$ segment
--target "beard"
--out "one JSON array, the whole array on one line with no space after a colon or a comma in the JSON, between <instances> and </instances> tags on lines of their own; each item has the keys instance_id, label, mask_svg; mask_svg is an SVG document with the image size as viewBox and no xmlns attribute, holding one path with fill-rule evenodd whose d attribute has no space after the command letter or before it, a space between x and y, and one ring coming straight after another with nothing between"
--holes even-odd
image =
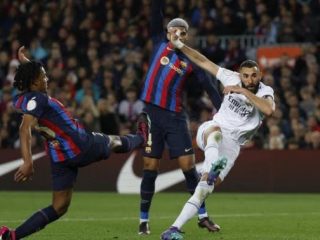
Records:
<instances>
[{"instance_id":1,"label":"beard","mask_svg":"<svg viewBox=\"0 0 320 240\"><path fill-rule=\"evenodd\" d=\"M255 94L257 93L259 87L259 83L255 85L254 84L248 85L247 86L243 84L243 86L241 87L243 87L251 92Z\"/></svg>"}]
</instances>

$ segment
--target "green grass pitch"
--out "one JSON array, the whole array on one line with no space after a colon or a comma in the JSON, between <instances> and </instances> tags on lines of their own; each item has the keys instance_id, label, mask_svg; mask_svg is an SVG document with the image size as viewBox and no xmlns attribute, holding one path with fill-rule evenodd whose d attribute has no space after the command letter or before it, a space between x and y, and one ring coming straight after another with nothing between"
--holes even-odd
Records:
<instances>
[{"instance_id":1,"label":"green grass pitch","mask_svg":"<svg viewBox=\"0 0 320 240\"><path fill-rule=\"evenodd\" d=\"M211 195L207 201L207 209L211 215L222 228L221 232L213 234L197 227L196 217L190 220L183 228L186 240L206 240L210 239L225 240L320 240L320 194L254 194L232 193L216 193ZM41 231L29 237L28 239L51 240L64 239L68 240L95 239L99 240L110 239L132 240L137 239L159 239L160 233L172 224L188 197L186 193L159 193L155 195L151 211L151 236L138 236L137 231L138 225L139 195L122 195L110 193L75 192L71 206L67 214L59 220L51 224ZM51 198L51 194L47 192L0 192L0 225L7 225L11 227L15 227L36 210L47 206Z\"/></svg>"}]
</instances>

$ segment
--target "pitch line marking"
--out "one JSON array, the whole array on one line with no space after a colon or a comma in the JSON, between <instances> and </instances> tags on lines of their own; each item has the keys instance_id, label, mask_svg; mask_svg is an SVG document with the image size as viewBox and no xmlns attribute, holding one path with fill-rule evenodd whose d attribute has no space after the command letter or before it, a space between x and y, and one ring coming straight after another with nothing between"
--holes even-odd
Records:
<instances>
[{"instance_id":1,"label":"pitch line marking","mask_svg":"<svg viewBox=\"0 0 320 240\"><path fill-rule=\"evenodd\" d=\"M217 218L229 218L240 217L238 218L247 217L264 217L283 216L295 216L316 215L320 215L320 212L314 212L304 213L306 212L300 213L287 213L283 212L285 213L263 213L235 214L215 214L214 217ZM83 222L88 221L86 222L105 221L116 221L133 220L137 221L137 217L136 216L134 217L121 217L99 218L68 218L68 217L60 219L59 222ZM10 223L21 222L25 220L26 219L8 220L0 219L0 222L5 223ZM173 216L158 216L157 219L172 219L176 217L176 215L171 215Z\"/></svg>"}]
</instances>

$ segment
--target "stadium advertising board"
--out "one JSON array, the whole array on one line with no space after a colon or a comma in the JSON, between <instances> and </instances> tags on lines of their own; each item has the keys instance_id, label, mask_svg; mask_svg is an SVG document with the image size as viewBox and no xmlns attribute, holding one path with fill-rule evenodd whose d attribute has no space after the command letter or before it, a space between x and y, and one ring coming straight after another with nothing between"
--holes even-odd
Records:
<instances>
[{"instance_id":1,"label":"stadium advertising board","mask_svg":"<svg viewBox=\"0 0 320 240\"><path fill-rule=\"evenodd\" d=\"M320 151L314 150L289 150L291 151L281 150L268 151L262 150L246 150L241 153L238 160L223 184L217 188L217 191L250 192L320 192L320 176L317 171L320 167ZM134 152L130 154L113 154L108 160L100 162L79 170L79 175L75 189L87 191L116 191L120 193L139 193L140 184L142 173L142 156L140 152ZM36 159L34 164L35 174L32 181L21 184L15 183L13 180L14 173L20 163L20 151L16 150L1 150L0 171L0 190L50 190L51 183L50 176L50 162L43 152L39 152L34 155ZM170 161L167 154L165 154L156 184L156 191L185 191L184 177L175 161ZM202 152L199 150L196 151L197 160L202 159ZM197 168L199 168L202 162L198 161Z\"/></svg>"}]
</instances>

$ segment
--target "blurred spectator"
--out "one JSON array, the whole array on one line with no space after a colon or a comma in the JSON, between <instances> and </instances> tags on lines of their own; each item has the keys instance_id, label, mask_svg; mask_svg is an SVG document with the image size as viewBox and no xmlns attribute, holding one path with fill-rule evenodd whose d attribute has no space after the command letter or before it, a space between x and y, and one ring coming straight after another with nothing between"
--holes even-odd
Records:
<instances>
[{"instance_id":1,"label":"blurred spectator","mask_svg":"<svg viewBox=\"0 0 320 240\"><path fill-rule=\"evenodd\" d=\"M152 48L148 30L150 10L150 0L124 1L111 0L77 1L0 1L2 13L0 17L0 133L0 147L11 147L18 146L17 133L20 121L19 114L12 111L10 101L17 92L11 85L18 65L16 53L19 46L25 45L29 51L29 57L45 63L49 77L49 94L57 99L83 120L86 127L93 131L100 130L107 134L130 133L133 119L129 112L128 92L135 88L137 99L148 66ZM319 1L271 1L251 0L225 1L221 0L211 1L200 0L178 1L167 0L166 21L174 17L184 17L190 24L190 42L199 49L210 59L220 65L237 70L240 63L247 58L245 49L241 48L243 41L239 42L232 37L222 38L221 35L232 35L247 34L258 39L266 39L266 43L302 43L302 55L292 62L288 56L281 57L278 65L265 69L264 82L274 88L277 107L275 114L262 125L258 136L248 144L246 148L260 148L265 147L294 149L299 148L318 149L318 128L320 120L320 55L319 50L320 32ZM207 102L207 97L198 86L191 85L191 90L187 93L185 105L192 118L191 126L193 132L200 122L210 119L214 113L211 106ZM198 36L204 45L196 46ZM119 121L119 112L125 116L122 122ZM40 138L35 138L34 145L38 142Z\"/></svg>"},{"instance_id":2,"label":"blurred spectator","mask_svg":"<svg viewBox=\"0 0 320 240\"><path fill-rule=\"evenodd\" d=\"M12 85L13 83L16 70L19 65L19 61L15 59L12 59L9 64L8 72L6 76L5 84L7 84Z\"/></svg>"},{"instance_id":3,"label":"blurred spectator","mask_svg":"<svg viewBox=\"0 0 320 240\"><path fill-rule=\"evenodd\" d=\"M222 49L220 45L219 40L214 34L209 34L207 37L207 39L206 48L202 49L202 53L212 61L218 64L222 63L224 59L225 53L223 49Z\"/></svg>"},{"instance_id":4,"label":"blurred spectator","mask_svg":"<svg viewBox=\"0 0 320 240\"><path fill-rule=\"evenodd\" d=\"M299 108L303 110L307 116L309 116L313 114L315 110L316 107L315 104L313 97L312 91L307 87L302 87L300 91L301 100L299 103Z\"/></svg>"},{"instance_id":5,"label":"blurred spectator","mask_svg":"<svg viewBox=\"0 0 320 240\"><path fill-rule=\"evenodd\" d=\"M132 87L131 87L126 90L126 98L120 102L118 111L119 115L123 117L125 120L130 122L133 123L135 122L138 116L142 111L144 106L144 103L140 100L138 98L136 89Z\"/></svg>"},{"instance_id":6,"label":"blurred spectator","mask_svg":"<svg viewBox=\"0 0 320 240\"><path fill-rule=\"evenodd\" d=\"M307 134L306 135L306 142L307 144L309 149L318 149L319 151L320 147L320 132L316 131L314 132L310 132Z\"/></svg>"},{"instance_id":7,"label":"blurred spectator","mask_svg":"<svg viewBox=\"0 0 320 240\"><path fill-rule=\"evenodd\" d=\"M85 96L90 96L93 98L94 102L97 102L100 96L99 92L99 88L89 79L84 79L81 85L82 85L80 89L76 92L75 99L78 104L81 104L84 100Z\"/></svg>"},{"instance_id":8,"label":"blurred spectator","mask_svg":"<svg viewBox=\"0 0 320 240\"><path fill-rule=\"evenodd\" d=\"M285 137L283 133L281 133L280 128L276 125L272 125L270 128L269 132L268 145L268 149L274 150L275 149L284 149L285 145Z\"/></svg>"},{"instance_id":9,"label":"blurred spectator","mask_svg":"<svg viewBox=\"0 0 320 240\"><path fill-rule=\"evenodd\" d=\"M240 48L239 44L237 40L230 40L229 43L228 48L225 53L224 64L227 69L229 69L238 70L240 65L238 65L246 59L246 58L244 50Z\"/></svg>"},{"instance_id":10,"label":"blurred spectator","mask_svg":"<svg viewBox=\"0 0 320 240\"><path fill-rule=\"evenodd\" d=\"M100 131L108 135L118 135L119 133L119 119L114 109L111 105L111 102L104 98L101 98L98 102L99 119L100 125Z\"/></svg>"}]
</instances>

